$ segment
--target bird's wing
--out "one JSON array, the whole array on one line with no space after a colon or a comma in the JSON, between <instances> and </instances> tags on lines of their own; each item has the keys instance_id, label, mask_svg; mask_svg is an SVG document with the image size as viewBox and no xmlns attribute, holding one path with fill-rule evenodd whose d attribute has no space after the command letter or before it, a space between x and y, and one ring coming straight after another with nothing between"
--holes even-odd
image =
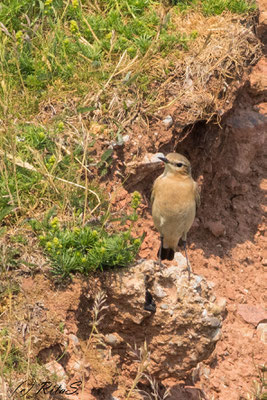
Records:
<instances>
[{"instance_id":1,"label":"bird's wing","mask_svg":"<svg viewBox=\"0 0 267 400\"><path fill-rule=\"evenodd\" d=\"M150 201L151 199L151 206L152 208L153 204L155 197L156 187L160 177L162 176L159 176L154 182L152 189L151 196Z\"/></svg>"},{"instance_id":2,"label":"bird's wing","mask_svg":"<svg viewBox=\"0 0 267 400\"><path fill-rule=\"evenodd\" d=\"M200 197L200 193L199 188L197 183L195 182L194 192L196 205L196 208L200 208L199 207L201 203Z\"/></svg>"},{"instance_id":3,"label":"bird's wing","mask_svg":"<svg viewBox=\"0 0 267 400\"><path fill-rule=\"evenodd\" d=\"M152 188L151 196L150 201L151 199L151 206L152 208L153 204L155 196L155 181Z\"/></svg>"}]
</instances>

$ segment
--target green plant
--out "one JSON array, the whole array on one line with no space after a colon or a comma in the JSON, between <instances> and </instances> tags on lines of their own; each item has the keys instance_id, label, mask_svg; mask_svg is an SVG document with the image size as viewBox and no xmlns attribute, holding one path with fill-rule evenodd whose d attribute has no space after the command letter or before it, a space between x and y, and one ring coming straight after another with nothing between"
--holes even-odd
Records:
<instances>
[{"instance_id":1,"label":"green plant","mask_svg":"<svg viewBox=\"0 0 267 400\"><path fill-rule=\"evenodd\" d=\"M100 160L97 165L98 171L99 169L100 176L103 176L107 174L108 170L108 169L111 165L113 160L112 156L113 152L113 149L107 149L102 155Z\"/></svg>"},{"instance_id":2,"label":"green plant","mask_svg":"<svg viewBox=\"0 0 267 400\"><path fill-rule=\"evenodd\" d=\"M3 242L3 243L0 244L0 276L5 273L9 271L10 269L14 269L18 268L22 261L21 262L20 254L21 256L20 251L19 249L7 244Z\"/></svg>"},{"instance_id":3,"label":"green plant","mask_svg":"<svg viewBox=\"0 0 267 400\"><path fill-rule=\"evenodd\" d=\"M108 233L102 229L98 229L89 225L81 226L62 226L59 222L57 216L49 221L46 219L42 224L32 219L31 225L38 235L40 242L51 262L53 274L63 279L76 272L87 274L100 268L101 270L112 267L122 267L131 263L134 259L141 245L141 240L132 237L130 230L123 233Z\"/></svg>"}]
</instances>

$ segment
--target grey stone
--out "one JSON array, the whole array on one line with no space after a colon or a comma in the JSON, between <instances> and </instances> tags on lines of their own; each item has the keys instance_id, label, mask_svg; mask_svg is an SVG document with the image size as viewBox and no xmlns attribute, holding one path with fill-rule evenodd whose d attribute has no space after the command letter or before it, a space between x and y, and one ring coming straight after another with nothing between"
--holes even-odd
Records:
<instances>
[{"instance_id":1,"label":"grey stone","mask_svg":"<svg viewBox=\"0 0 267 400\"><path fill-rule=\"evenodd\" d=\"M163 122L164 125L168 128L170 128L173 124L173 118L169 115L165 117L162 122Z\"/></svg>"}]
</instances>

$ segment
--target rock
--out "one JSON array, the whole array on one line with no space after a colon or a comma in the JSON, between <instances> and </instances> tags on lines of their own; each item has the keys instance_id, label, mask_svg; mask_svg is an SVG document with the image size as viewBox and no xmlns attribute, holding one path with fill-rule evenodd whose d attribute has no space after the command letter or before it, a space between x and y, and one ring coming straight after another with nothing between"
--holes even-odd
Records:
<instances>
[{"instance_id":1,"label":"rock","mask_svg":"<svg viewBox=\"0 0 267 400\"><path fill-rule=\"evenodd\" d=\"M201 389L193 387L189 387L189 386L182 387L179 385L174 385L176 386L171 387L169 395L167 396L167 400L203 400L207 399L204 393Z\"/></svg>"},{"instance_id":2,"label":"rock","mask_svg":"<svg viewBox=\"0 0 267 400\"><path fill-rule=\"evenodd\" d=\"M153 173L161 169L160 164L162 161L157 157L164 157L164 153L146 153L142 161L138 163L134 162L130 162L126 164L127 172L127 174L130 174L130 178L131 185L135 184L142 181L143 180Z\"/></svg>"},{"instance_id":3,"label":"rock","mask_svg":"<svg viewBox=\"0 0 267 400\"><path fill-rule=\"evenodd\" d=\"M207 317L203 318L203 323L211 327L216 328L220 326L221 326L221 320L219 318L213 317Z\"/></svg>"},{"instance_id":4,"label":"rock","mask_svg":"<svg viewBox=\"0 0 267 400\"><path fill-rule=\"evenodd\" d=\"M250 75L250 92L255 95L261 95L265 93L267 93L267 59L263 56L256 65L257 66L253 67L252 72Z\"/></svg>"},{"instance_id":5,"label":"rock","mask_svg":"<svg viewBox=\"0 0 267 400\"><path fill-rule=\"evenodd\" d=\"M112 339L113 352L118 355L120 359L119 363L123 369L130 360L129 345L133 347L136 343L137 350L141 348L146 340L150 354L149 372L157 379L161 380L169 378L178 379L184 379L199 362L208 358L212 353L216 343L221 338L221 332L220 328L222 319L219 313L215 317L209 311L213 304L209 299L213 292L209 287L205 278L192 274L192 279L188 282L188 275L183 266L172 265L161 268L152 261L145 261L126 270L112 271L108 272L106 278L102 283L102 290L106 292L111 306L105 316L104 323L100 323L99 330L104 334L106 339ZM152 314L144 310L146 287L150 291L156 304L156 312ZM119 343L113 338L114 332L118 332L124 340ZM195 288L196 283L201 289L200 294Z\"/></svg>"},{"instance_id":6,"label":"rock","mask_svg":"<svg viewBox=\"0 0 267 400\"><path fill-rule=\"evenodd\" d=\"M78 337L73 334L69 334L69 339L70 341L74 346L78 346L80 342L79 341Z\"/></svg>"},{"instance_id":7,"label":"rock","mask_svg":"<svg viewBox=\"0 0 267 400\"><path fill-rule=\"evenodd\" d=\"M251 170L251 166L253 165L253 161L258 151L263 148L265 141L265 135L267 128L267 115L264 115L251 109L241 109L233 114L233 116L227 119L227 126L231 129L234 136L233 139L237 144L235 162L233 166L234 171L242 175L247 175Z\"/></svg>"},{"instance_id":8,"label":"rock","mask_svg":"<svg viewBox=\"0 0 267 400\"><path fill-rule=\"evenodd\" d=\"M161 286L156 283L155 285L154 283L154 293L156 297L161 298L163 298L168 295L166 293Z\"/></svg>"},{"instance_id":9,"label":"rock","mask_svg":"<svg viewBox=\"0 0 267 400\"><path fill-rule=\"evenodd\" d=\"M168 116L164 118L162 122L163 122L163 124L167 127L165 128L170 128L173 124L173 119L169 114Z\"/></svg>"},{"instance_id":10,"label":"rock","mask_svg":"<svg viewBox=\"0 0 267 400\"><path fill-rule=\"evenodd\" d=\"M265 344L267 344L267 323L260 323L257 327L257 331L259 334L260 340Z\"/></svg>"},{"instance_id":11,"label":"rock","mask_svg":"<svg viewBox=\"0 0 267 400\"><path fill-rule=\"evenodd\" d=\"M267 312L260 306L256 306L245 304L239 304L237 308L237 310L238 314L242 316L242 317L246 322L256 326L262 321L266 319L267 321Z\"/></svg>"},{"instance_id":12,"label":"rock","mask_svg":"<svg viewBox=\"0 0 267 400\"><path fill-rule=\"evenodd\" d=\"M221 314L225 312L226 308L227 302L226 298L220 297L222 298L218 298L216 302L213 305L210 311L211 311L213 315ZM210 300L211 302L211 299Z\"/></svg>"},{"instance_id":13,"label":"rock","mask_svg":"<svg viewBox=\"0 0 267 400\"><path fill-rule=\"evenodd\" d=\"M122 137L123 143L127 143L130 139L130 136L128 135L123 135Z\"/></svg>"},{"instance_id":14,"label":"rock","mask_svg":"<svg viewBox=\"0 0 267 400\"><path fill-rule=\"evenodd\" d=\"M105 335L105 342L110 345L113 346L117 345L123 341L121 337L116 333L112 333L114 334L109 334Z\"/></svg>"},{"instance_id":15,"label":"rock","mask_svg":"<svg viewBox=\"0 0 267 400\"><path fill-rule=\"evenodd\" d=\"M259 22L257 28L257 34L261 39L262 41L266 46L267 42L267 0L257 0L257 2L259 10Z\"/></svg>"},{"instance_id":16,"label":"rock","mask_svg":"<svg viewBox=\"0 0 267 400\"><path fill-rule=\"evenodd\" d=\"M57 362L54 360L53 360L50 362L45 364L44 366L51 374L55 374L58 378L65 379L67 378L64 368ZM62 380L60 383L62 387Z\"/></svg>"},{"instance_id":17,"label":"rock","mask_svg":"<svg viewBox=\"0 0 267 400\"><path fill-rule=\"evenodd\" d=\"M212 333L211 338L213 342L216 342L220 340L222 336L222 333L220 328L218 328Z\"/></svg>"},{"instance_id":18,"label":"rock","mask_svg":"<svg viewBox=\"0 0 267 400\"><path fill-rule=\"evenodd\" d=\"M169 309L169 308L168 304L161 304L160 308L161 306L161 309L165 310Z\"/></svg>"},{"instance_id":19,"label":"rock","mask_svg":"<svg viewBox=\"0 0 267 400\"><path fill-rule=\"evenodd\" d=\"M174 261L176 261L178 266L180 267L187 268L187 264L186 259L182 254L183 253L177 252L176 252L174 256Z\"/></svg>"},{"instance_id":20,"label":"rock","mask_svg":"<svg viewBox=\"0 0 267 400\"><path fill-rule=\"evenodd\" d=\"M82 367L82 364L80 360L77 360L73 362L72 368L76 371L80 371Z\"/></svg>"},{"instance_id":21,"label":"rock","mask_svg":"<svg viewBox=\"0 0 267 400\"><path fill-rule=\"evenodd\" d=\"M205 227L209 229L213 235L217 237L222 236L225 234L225 226L219 221L215 221L217 222L210 221L205 224Z\"/></svg>"}]
</instances>

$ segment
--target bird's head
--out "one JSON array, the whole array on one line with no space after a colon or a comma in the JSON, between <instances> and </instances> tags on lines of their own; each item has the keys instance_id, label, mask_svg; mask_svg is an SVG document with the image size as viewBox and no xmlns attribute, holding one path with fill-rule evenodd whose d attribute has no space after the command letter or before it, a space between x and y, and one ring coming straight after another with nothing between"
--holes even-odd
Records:
<instances>
[{"instance_id":1,"label":"bird's head","mask_svg":"<svg viewBox=\"0 0 267 400\"><path fill-rule=\"evenodd\" d=\"M170 173L176 175L187 175L191 176L191 165L188 159L184 156L178 153L170 153L165 157L158 157L160 160L164 162L165 166L165 171L166 173Z\"/></svg>"}]
</instances>

